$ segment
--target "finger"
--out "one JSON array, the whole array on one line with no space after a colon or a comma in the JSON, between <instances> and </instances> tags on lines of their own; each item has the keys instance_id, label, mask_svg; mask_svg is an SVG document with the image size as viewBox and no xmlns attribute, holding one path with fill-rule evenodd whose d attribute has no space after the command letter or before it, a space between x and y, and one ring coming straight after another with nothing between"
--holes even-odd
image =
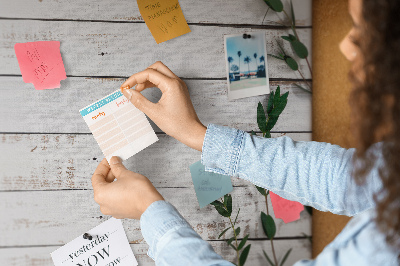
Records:
<instances>
[{"instance_id":1,"label":"finger","mask_svg":"<svg viewBox=\"0 0 400 266\"><path fill-rule=\"evenodd\" d=\"M131 89L126 89L122 91L124 95L133 105L152 119L153 118L153 114L157 108L157 104L154 103L150 101L138 91Z\"/></svg>"},{"instance_id":2,"label":"finger","mask_svg":"<svg viewBox=\"0 0 400 266\"><path fill-rule=\"evenodd\" d=\"M171 78L178 78L169 68L160 61L158 61L147 68L153 68L154 69L167 76Z\"/></svg>"},{"instance_id":3,"label":"finger","mask_svg":"<svg viewBox=\"0 0 400 266\"><path fill-rule=\"evenodd\" d=\"M112 171L109 171L106 177L106 182L110 183L114 181L115 177Z\"/></svg>"},{"instance_id":4,"label":"finger","mask_svg":"<svg viewBox=\"0 0 400 266\"><path fill-rule=\"evenodd\" d=\"M167 88L174 82L174 80L158 71L154 69L149 68L145 70L135 74L128 78L121 86L121 88L128 86L131 88L137 84L144 83L148 81L152 83L157 87L164 93Z\"/></svg>"},{"instance_id":5,"label":"finger","mask_svg":"<svg viewBox=\"0 0 400 266\"><path fill-rule=\"evenodd\" d=\"M100 186L103 185L108 184L106 180L107 175L110 170L109 164L108 163L106 159L103 159L98 166L95 171L91 179L93 188L96 189Z\"/></svg>"},{"instance_id":6,"label":"finger","mask_svg":"<svg viewBox=\"0 0 400 266\"><path fill-rule=\"evenodd\" d=\"M148 88L157 87L154 84L148 81L144 82L146 83L141 83L137 84L134 90L138 91L139 92L140 92Z\"/></svg>"},{"instance_id":7,"label":"finger","mask_svg":"<svg viewBox=\"0 0 400 266\"><path fill-rule=\"evenodd\" d=\"M124 178L125 174L130 171L126 169L126 167L122 164L122 160L119 157L115 156L113 156L110 160L110 164L111 170L116 178L119 179Z\"/></svg>"}]
</instances>

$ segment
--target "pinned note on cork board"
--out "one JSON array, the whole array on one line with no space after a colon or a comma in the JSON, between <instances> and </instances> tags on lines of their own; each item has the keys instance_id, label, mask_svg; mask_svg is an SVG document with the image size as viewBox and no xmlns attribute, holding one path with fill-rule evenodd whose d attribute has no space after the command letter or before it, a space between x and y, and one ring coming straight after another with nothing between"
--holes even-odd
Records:
<instances>
[{"instance_id":1,"label":"pinned note on cork board","mask_svg":"<svg viewBox=\"0 0 400 266\"><path fill-rule=\"evenodd\" d=\"M153 36L157 44L185 34L191 31L187 23L180 6L178 0L137 0L139 10L146 24Z\"/></svg>"}]
</instances>

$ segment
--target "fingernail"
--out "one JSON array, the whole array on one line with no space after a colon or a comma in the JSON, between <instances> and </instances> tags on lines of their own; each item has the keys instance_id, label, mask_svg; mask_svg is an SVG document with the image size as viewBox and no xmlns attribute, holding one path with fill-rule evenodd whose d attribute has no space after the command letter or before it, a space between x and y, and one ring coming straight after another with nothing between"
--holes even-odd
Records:
<instances>
[{"instance_id":1,"label":"fingernail","mask_svg":"<svg viewBox=\"0 0 400 266\"><path fill-rule=\"evenodd\" d=\"M123 92L125 90L130 89L129 85L127 85L123 87L121 86L120 90L121 88L121 92Z\"/></svg>"},{"instance_id":2,"label":"fingernail","mask_svg":"<svg viewBox=\"0 0 400 266\"><path fill-rule=\"evenodd\" d=\"M126 89L128 90L124 90L124 93L127 95L125 95L128 99L129 101L132 97L132 93L133 94L131 89Z\"/></svg>"},{"instance_id":3,"label":"fingernail","mask_svg":"<svg viewBox=\"0 0 400 266\"><path fill-rule=\"evenodd\" d=\"M113 156L110 160L110 163L113 164L118 164L122 162L122 160L118 157L117 156Z\"/></svg>"}]
</instances>

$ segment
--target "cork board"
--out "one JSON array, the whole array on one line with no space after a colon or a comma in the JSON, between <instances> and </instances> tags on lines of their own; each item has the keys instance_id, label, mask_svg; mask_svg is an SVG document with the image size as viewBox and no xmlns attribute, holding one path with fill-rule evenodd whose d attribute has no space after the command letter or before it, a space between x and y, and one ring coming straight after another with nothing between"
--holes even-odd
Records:
<instances>
[{"instance_id":1,"label":"cork board","mask_svg":"<svg viewBox=\"0 0 400 266\"><path fill-rule=\"evenodd\" d=\"M350 68L350 64L341 53L339 49L339 43L350 29L352 24L351 19L348 13L348 0L333 1L327 0L320 0L318 1L313 1L313 35L312 39L313 53L312 61L313 63L313 106L312 110L313 140L337 144L343 147L349 148L354 146L354 141L351 140L349 128L350 122L350 115L349 96L351 89L351 85L348 79L348 72ZM312 222L313 246L312 254L314 258L321 252L326 245L330 243L348 222L349 217L331 214L314 210Z\"/></svg>"}]
</instances>

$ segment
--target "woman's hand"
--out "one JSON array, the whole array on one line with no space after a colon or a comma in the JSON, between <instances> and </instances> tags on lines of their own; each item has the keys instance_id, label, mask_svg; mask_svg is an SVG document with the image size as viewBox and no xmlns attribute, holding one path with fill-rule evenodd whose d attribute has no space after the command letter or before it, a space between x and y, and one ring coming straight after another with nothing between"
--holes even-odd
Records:
<instances>
[{"instance_id":1,"label":"woman's hand","mask_svg":"<svg viewBox=\"0 0 400 266\"><path fill-rule=\"evenodd\" d=\"M166 66L162 62L157 62L145 70L133 75L122 84L121 89L123 93L136 107L147 115L161 129L167 134L175 138L179 141L194 149L201 151L206 131L206 127L201 123L195 111L190 98L186 84L178 77ZM161 99L156 103L151 102L143 96L140 92L149 87L158 87L162 93ZM135 90L130 88L136 85Z\"/></svg>"},{"instance_id":2,"label":"woman's hand","mask_svg":"<svg viewBox=\"0 0 400 266\"><path fill-rule=\"evenodd\" d=\"M94 199L100 206L100 210L103 214L112 216L119 219L126 218L139 219L145 210L155 201L165 200L148 179L143 175L127 170L118 157L112 157L109 165L106 159L102 160L95 171L92 177L92 184L94 191ZM113 182L115 178L118 179L114 182Z\"/></svg>"}]
</instances>

